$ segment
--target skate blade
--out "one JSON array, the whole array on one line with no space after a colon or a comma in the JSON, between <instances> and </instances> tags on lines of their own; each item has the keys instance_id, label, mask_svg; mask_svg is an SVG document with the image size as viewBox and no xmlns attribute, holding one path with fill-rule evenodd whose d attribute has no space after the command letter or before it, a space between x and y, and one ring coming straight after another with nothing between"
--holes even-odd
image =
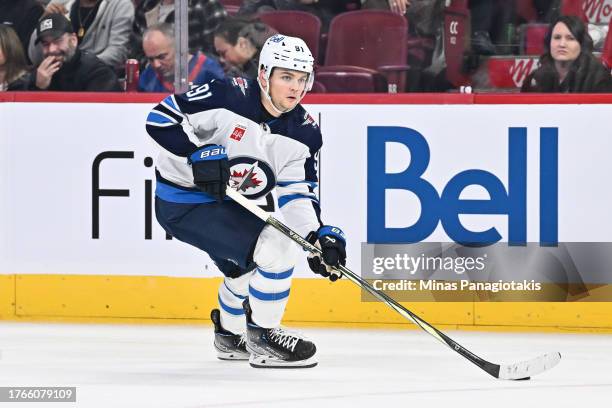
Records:
<instances>
[{"instance_id":1,"label":"skate blade","mask_svg":"<svg viewBox=\"0 0 612 408\"><path fill-rule=\"evenodd\" d=\"M215 345L215 349L217 354L217 358L221 360L228 361L244 361L249 360L250 356L250 353L246 353L235 351L229 352L220 350Z\"/></svg>"},{"instance_id":2,"label":"skate blade","mask_svg":"<svg viewBox=\"0 0 612 408\"><path fill-rule=\"evenodd\" d=\"M258 355L251 355L249 362L251 366L255 368L272 368L276 369L281 368L295 369L306 368L310 368L314 367L319 363L314 356L310 358L305 360L295 361L290 361L280 360L276 358L268 356Z\"/></svg>"},{"instance_id":3,"label":"skate blade","mask_svg":"<svg viewBox=\"0 0 612 408\"><path fill-rule=\"evenodd\" d=\"M219 360L230 361L244 361L249 360L250 356L249 354L239 353L229 353L217 352L217 357Z\"/></svg>"}]
</instances>

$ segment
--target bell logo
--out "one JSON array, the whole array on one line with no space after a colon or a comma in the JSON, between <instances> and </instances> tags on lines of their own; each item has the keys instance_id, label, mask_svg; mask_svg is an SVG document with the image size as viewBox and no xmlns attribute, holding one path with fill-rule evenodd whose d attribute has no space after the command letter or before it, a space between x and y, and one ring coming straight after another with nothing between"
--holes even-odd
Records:
<instances>
[{"instance_id":1,"label":"bell logo","mask_svg":"<svg viewBox=\"0 0 612 408\"><path fill-rule=\"evenodd\" d=\"M423 176L429 164L430 150L426 139L416 130L403 127L368 127L367 240L371 243L411 243L423 241L431 235L440 222L448 237L457 243L487 245L500 241L502 237L494 227L478 232L467 229L460 221L461 214L507 215L508 225L508 242L513 245L526 245L527 233L527 128L508 128L508 184L507 188L497 176L488 171L477 169L463 170L449 179L441 194ZM539 200L540 244L545 245L556 245L558 241L558 128L540 128ZM386 226L386 190L406 190L412 192L420 201L421 212L416 222L408 227L392 228ZM407 147L410 153L410 163L406 169L398 173L386 173L386 142L400 143ZM480 186L488 192L489 199L461 199L460 194L469 186Z\"/></svg>"}]
</instances>

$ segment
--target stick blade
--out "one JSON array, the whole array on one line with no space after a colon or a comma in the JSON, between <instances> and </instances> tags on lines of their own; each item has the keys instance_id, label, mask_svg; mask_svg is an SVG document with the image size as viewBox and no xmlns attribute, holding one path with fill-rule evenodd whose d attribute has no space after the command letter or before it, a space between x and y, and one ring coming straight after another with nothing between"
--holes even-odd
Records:
<instances>
[{"instance_id":1,"label":"stick blade","mask_svg":"<svg viewBox=\"0 0 612 408\"><path fill-rule=\"evenodd\" d=\"M498 378L506 380L526 380L534 376L544 372L556 366L561 361L561 354L557 352L547 353L533 359L513 364L504 364L500 365L499 375Z\"/></svg>"}]
</instances>

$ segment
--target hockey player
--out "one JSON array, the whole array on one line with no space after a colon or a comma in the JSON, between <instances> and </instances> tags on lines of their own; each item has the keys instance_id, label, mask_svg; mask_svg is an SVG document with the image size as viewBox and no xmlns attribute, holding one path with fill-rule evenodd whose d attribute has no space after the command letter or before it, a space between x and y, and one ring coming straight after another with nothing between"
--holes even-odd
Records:
<instances>
[{"instance_id":1,"label":"hockey player","mask_svg":"<svg viewBox=\"0 0 612 408\"><path fill-rule=\"evenodd\" d=\"M312 367L316 365L314 344L300 335L283 329L280 325L290 291L295 258L301 252L294 243L226 196L226 188L234 188L250 199L259 201L268 212L279 209L288 225L322 250L322 258L311 256L307 260L312 270L335 281L340 274L330 267L345 263L345 236L339 228L323 225L315 189L317 185L317 159L322 140L319 127L299 103L314 82L313 57L303 40L276 34L268 39L261 50L257 80L249 81L239 78L212 81L181 95L169 95L148 114L146 131L162 149L157 162L156 213L158 221L169 234L208 253L225 276L218 293L219 309L212 310L211 317L215 326L215 348L220 359L248 359L253 367Z\"/></svg>"}]
</instances>

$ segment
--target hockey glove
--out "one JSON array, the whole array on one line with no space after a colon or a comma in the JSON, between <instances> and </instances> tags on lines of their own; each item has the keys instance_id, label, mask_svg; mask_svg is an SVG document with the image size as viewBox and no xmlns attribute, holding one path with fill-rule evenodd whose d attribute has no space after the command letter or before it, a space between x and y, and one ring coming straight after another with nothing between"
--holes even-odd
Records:
<instances>
[{"instance_id":1,"label":"hockey glove","mask_svg":"<svg viewBox=\"0 0 612 408\"><path fill-rule=\"evenodd\" d=\"M226 194L227 184L230 178L229 162L224 147L217 145L209 144L201 147L194 151L188 158L188 162L192 167L194 182L201 190L217 200L218 202L222 202Z\"/></svg>"},{"instance_id":2,"label":"hockey glove","mask_svg":"<svg viewBox=\"0 0 612 408\"><path fill-rule=\"evenodd\" d=\"M310 268L314 272L328 278L333 282L342 277L341 272L333 268L346 263L346 243L344 234L340 228L329 226L321 226L318 231L311 231L306 238L308 242L314 245L322 251L322 258L317 254L309 254L307 260Z\"/></svg>"}]
</instances>

